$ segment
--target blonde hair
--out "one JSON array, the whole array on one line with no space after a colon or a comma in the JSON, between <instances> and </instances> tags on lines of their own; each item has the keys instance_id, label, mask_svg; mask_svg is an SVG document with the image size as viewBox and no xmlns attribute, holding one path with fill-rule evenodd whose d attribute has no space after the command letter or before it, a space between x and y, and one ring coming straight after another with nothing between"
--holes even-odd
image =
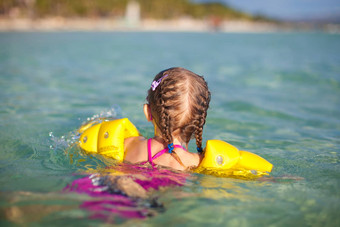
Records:
<instances>
[{"instance_id":1,"label":"blonde hair","mask_svg":"<svg viewBox=\"0 0 340 227\"><path fill-rule=\"evenodd\" d=\"M211 95L206 82L203 77L196 74L186 69L177 67L163 70L155 76L154 81L162 80L154 90L150 88L146 99L150 107L152 115L156 124L162 133L162 137L168 145L169 144L173 143L173 135L178 135L184 143L189 143L190 139L194 137L196 139L196 143L198 150L202 150L202 139L203 127L205 123Z\"/></svg>"}]
</instances>

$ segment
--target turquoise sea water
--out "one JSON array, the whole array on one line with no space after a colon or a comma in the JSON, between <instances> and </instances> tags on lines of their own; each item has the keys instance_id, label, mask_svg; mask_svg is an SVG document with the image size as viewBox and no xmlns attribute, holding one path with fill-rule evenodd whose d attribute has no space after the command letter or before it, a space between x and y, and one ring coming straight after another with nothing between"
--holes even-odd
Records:
<instances>
[{"instance_id":1,"label":"turquoise sea water","mask_svg":"<svg viewBox=\"0 0 340 227\"><path fill-rule=\"evenodd\" d=\"M77 149L66 150L72 139L71 133L89 118L99 116L115 116L128 117L146 137L152 136L152 128L144 119L142 110L147 90L155 74L164 69L174 66L182 66L206 77L212 94L212 100L204 133L204 139L219 139L227 141L240 148L261 155L276 166L270 176L264 180L245 180L194 174L183 187L172 188L159 192L158 198L165 208L164 212L158 212L153 218L137 219L112 218L112 222L119 225L230 226L340 226L340 189L340 36L336 34L307 33L237 34L203 33L103 33L98 32L40 33L12 33L2 32L0 36L0 196L0 211L1 225L26 224L36 226L82 225L90 226L106 223L100 220L90 218L90 214L78 206L83 202L92 199L85 195L62 193L63 189L87 169L103 168L107 163L99 158L89 159L81 155Z\"/></svg>"}]
</instances>

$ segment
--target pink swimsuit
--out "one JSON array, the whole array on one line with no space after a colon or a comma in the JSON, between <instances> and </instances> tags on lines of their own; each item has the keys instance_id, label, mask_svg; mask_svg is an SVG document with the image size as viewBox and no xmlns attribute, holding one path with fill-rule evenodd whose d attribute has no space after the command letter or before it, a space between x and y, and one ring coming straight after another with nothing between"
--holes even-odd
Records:
<instances>
[{"instance_id":1,"label":"pink swimsuit","mask_svg":"<svg viewBox=\"0 0 340 227\"><path fill-rule=\"evenodd\" d=\"M148 161L141 163L144 164L147 162L149 162L152 166L154 165L153 161L157 158L164 154L164 153L168 152L168 148L166 148L160 151L153 156L152 157L151 146L151 142L152 138L148 139ZM185 148L180 145L174 145L174 148L181 148L185 150L186 150Z\"/></svg>"}]
</instances>

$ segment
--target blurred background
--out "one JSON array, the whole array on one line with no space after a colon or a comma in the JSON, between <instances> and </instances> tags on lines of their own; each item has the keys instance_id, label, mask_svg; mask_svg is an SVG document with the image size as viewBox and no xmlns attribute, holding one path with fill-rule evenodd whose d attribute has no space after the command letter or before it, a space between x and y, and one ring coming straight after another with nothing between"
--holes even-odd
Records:
<instances>
[{"instance_id":1,"label":"blurred background","mask_svg":"<svg viewBox=\"0 0 340 227\"><path fill-rule=\"evenodd\" d=\"M202 76L207 80L212 97L204 130L203 145L209 138L227 141L237 147L257 154L271 162L275 166L270 176L257 180L246 180L230 175L223 177L192 173L183 186L158 192L157 196L165 209L155 213L155 217L136 220L120 217L111 212L103 212L113 223L134 226L340 226L340 67L339 3L333 0L225 0L221 1L181 0L0 0L0 99L0 226L26 225L39 226L107 226L106 222L93 218L93 214L81 208L81 204L96 201L93 197L74 193L66 193L62 190L85 173L96 173L115 163L98 155L85 155L77 146L76 131L83 122L103 117L128 117L146 138L153 137L153 128L145 119L142 109L146 95L155 74L169 67L182 66ZM145 206L129 207L127 211L144 210ZM189 144L189 150L195 152L195 142Z\"/></svg>"},{"instance_id":2,"label":"blurred background","mask_svg":"<svg viewBox=\"0 0 340 227\"><path fill-rule=\"evenodd\" d=\"M302 0L298 1L288 0L259 0L253 1L241 0L126 0L52 0L1 0L0 5L0 30L7 30L85 30L144 30L207 31L251 31L304 30L320 30L332 32L339 32L340 12L339 1L335 0L320 1L316 0Z\"/></svg>"}]
</instances>

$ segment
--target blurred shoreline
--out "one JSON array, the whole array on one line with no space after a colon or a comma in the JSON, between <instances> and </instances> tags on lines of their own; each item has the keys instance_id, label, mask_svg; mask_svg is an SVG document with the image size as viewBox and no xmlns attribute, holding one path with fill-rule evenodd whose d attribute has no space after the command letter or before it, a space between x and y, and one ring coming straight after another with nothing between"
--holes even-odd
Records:
<instances>
[{"instance_id":1,"label":"blurred shoreline","mask_svg":"<svg viewBox=\"0 0 340 227\"><path fill-rule=\"evenodd\" d=\"M145 19L141 20L136 23L131 23L131 21L108 18L73 18L52 17L41 19L19 18L0 18L0 31L84 31L141 31L150 32L154 31L165 32L243 32L247 33L286 32L313 32L340 33L340 24L326 24L304 23L280 22L281 23L267 22L259 22L239 20L226 20L217 22L209 20L197 20L189 18L183 18L168 20Z\"/></svg>"}]
</instances>

